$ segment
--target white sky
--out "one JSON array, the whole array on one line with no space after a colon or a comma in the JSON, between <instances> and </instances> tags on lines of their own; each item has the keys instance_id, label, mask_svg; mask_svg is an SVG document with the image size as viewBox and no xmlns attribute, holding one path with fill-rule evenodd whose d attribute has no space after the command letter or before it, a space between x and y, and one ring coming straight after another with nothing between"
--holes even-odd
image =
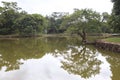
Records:
<instances>
[{"instance_id":1,"label":"white sky","mask_svg":"<svg viewBox=\"0 0 120 80\"><path fill-rule=\"evenodd\" d=\"M29 13L36 13L44 15L49 15L53 12L68 12L72 13L74 8L82 9L87 8L92 8L92 9L97 11L98 12L103 13L101 12L106 12L111 13L111 12L113 5L111 2L111 0L0 0L0 2L3 1L8 1L17 2L19 7L21 7L21 8ZM0 4L1 6L1 2Z\"/></svg>"}]
</instances>

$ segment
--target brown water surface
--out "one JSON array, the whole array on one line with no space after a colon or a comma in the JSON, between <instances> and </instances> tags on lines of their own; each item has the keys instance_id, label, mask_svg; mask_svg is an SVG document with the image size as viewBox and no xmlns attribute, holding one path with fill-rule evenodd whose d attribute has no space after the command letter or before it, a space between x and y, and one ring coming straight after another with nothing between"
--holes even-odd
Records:
<instances>
[{"instance_id":1,"label":"brown water surface","mask_svg":"<svg viewBox=\"0 0 120 80\"><path fill-rule=\"evenodd\" d=\"M0 80L120 80L120 54L114 53L109 52L100 50L92 46L81 45L81 43L79 39L78 38L74 38L66 37L68 38L62 37L49 37L45 38L31 38L11 39L1 39L0 42Z\"/></svg>"}]
</instances>

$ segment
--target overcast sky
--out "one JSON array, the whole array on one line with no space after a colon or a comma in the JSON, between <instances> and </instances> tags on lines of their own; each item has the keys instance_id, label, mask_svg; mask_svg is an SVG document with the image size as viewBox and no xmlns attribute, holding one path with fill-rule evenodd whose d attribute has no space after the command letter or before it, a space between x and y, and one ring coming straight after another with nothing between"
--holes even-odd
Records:
<instances>
[{"instance_id":1,"label":"overcast sky","mask_svg":"<svg viewBox=\"0 0 120 80\"><path fill-rule=\"evenodd\" d=\"M8 1L17 2L19 7L21 7L21 8L29 13L38 13L44 15L49 15L53 12L68 12L72 13L74 8L82 9L87 8L92 8L92 9L97 11L98 12L103 13L101 12L106 12L111 13L111 12L113 5L111 2L111 0L0 0L0 2L3 1ZM1 2L0 4L1 6Z\"/></svg>"}]
</instances>

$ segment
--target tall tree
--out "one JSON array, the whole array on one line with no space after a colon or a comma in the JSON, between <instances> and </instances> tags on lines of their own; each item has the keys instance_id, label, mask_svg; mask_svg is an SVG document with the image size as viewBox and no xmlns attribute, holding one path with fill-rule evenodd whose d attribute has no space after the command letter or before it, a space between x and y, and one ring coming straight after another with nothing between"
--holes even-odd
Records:
<instances>
[{"instance_id":1,"label":"tall tree","mask_svg":"<svg viewBox=\"0 0 120 80\"><path fill-rule=\"evenodd\" d=\"M119 23L120 19L120 0L112 0L113 4L112 18L112 20L111 24L114 29L114 32L116 32L120 33L120 21Z\"/></svg>"},{"instance_id":2,"label":"tall tree","mask_svg":"<svg viewBox=\"0 0 120 80\"><path fill-rule=\"evenodd\" d=\"M44 28L43 29L44 25L44 20L43 16L42 16L38 14L27 14L22 16L16 20L16 25L15 26L19 27L17 28L19 35L26 36L32 36L37 34L38 33L42 32Z\"/></svg>"},{"instance_id":3,"label":"tall tree","mask_svg":"<svg viewBox=\"0 0 120 80\"><path fill-rule=\"evenodd\" d=\"M60 26L63 20L64 16L68 14L69 13L63 12L53 12L52 15L47 17L48 21L49 19L49 24L48 33L59 33L63 32L60 28Z\"/></svg>"},{"instance_id":4,"label":"tall tree","mask_svg":"<svg viewBox=\"0 0 120 80\"><path fill-rule=\"evenodd\" d=\"M19 10L22 9L18 7L16 2L2 2L3 4L2 8L0 5L0 34L13 34L14 33L16 28L14 28L16 27L12 25L14 25L14 21L17 20L15 19L19 17Z\"/></svg>"},{"instance_id":5,"label":"tall tree","mask_svg":"<svg viewBox=\"0 0 120 80\"><path fill-rule=\"evenodd\" d=\"M111 14L110 16L107 12L103 12L101 16L101 21L102 25L101 23L101 29L102 33L108 33L112 32L112 30L109 24L111 19Z\"/></svg>"},{"instance_id":6,"label":"tall tree","mask_svg":"<svg viewBox=\"0 0 120 80\"><path fill-rule=\"evenodd\" d=\"M116 15L120 15L120 0L112 0L113 4L113 14Z\"/></svg>"},{"instance_id":7,"label":"tall tree","mask_svg":"<svg viewBox=\"0 0 120 80\"><path fill-rule=\"evenodd\" d=\"M82 42L86 43L87 42L86 35L87 37L87 33L92 32L100 32L101 31L100 28L101 24L100 19L101 21L100 14L90 9L86 9L78 10L80 9L75 9L74 13L70 15L67 17L66 16L66 20L62 23L61 27L72 33L75 33L81 36L82 40Z\"/></svg>"}]
</instances>

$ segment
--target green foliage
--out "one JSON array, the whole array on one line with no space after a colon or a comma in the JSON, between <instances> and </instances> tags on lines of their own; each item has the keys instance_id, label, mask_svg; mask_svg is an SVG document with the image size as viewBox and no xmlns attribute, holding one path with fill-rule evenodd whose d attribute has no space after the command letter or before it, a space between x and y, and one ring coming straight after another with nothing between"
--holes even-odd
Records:
<instances>
[{"instance_id":1,"label":"green foliage","mask_svg":"<svg viewBox=\"0 0 120 80\"><path fill-rule=\"evenodd\" d=\"M84 9L78 10L80 9L75 9L74 13L70 15L64 17L64 20L63 20L61 25L60 28L61 29L67 33L72 34L77 34L81 36L82 40L82 41L86 43L87 39L86 38L87 34L92 33L107 33L105 32L109 33L112 32L111 27L109 27L109 23L107 22L110 22L110 15L106 12L105 12L101 15L95 11L94 11L91 9Z\"/></svg>"},{"instance_id":2,"label":"green foliage","mask_svg":"<svg viewBox=\"0 0 120 80\"><path fill-rule=\"evenodd\" d=\"M62 23L61 28L66 29L66 31L71 31L68 29L75 30L74 32L76 33L80 32L84 30L87 32L91 32L89 33L94 32L100 32L101 30L100 29L101 25L100 27L101 23L100 22L101 17L100 19L100 14L96 12L91 10L92 9L86 9L78 10L79 9L75 10L73 14L72 14L67 17L66 18L64 22ZM72 27L74 28L69 28Z\"/></svg>"},{"instance_id":3,"label":"green foliage","mask_svg":"<svg viewBox=\"0 0 120 80\"><path fill-rule=\"evenodd\" d=\"M17 11L21 8L17 7L17 3L15 2L1 2L3 3L3 7L0 7L0 34L13 34L14 33L16 28L15 29L14 22L16 19L17 18L19 17L19 12Z\"/></svg>"},{"instance_id":4,"label":"green foliage","mask_svg":"<svg viewBox=\"0 0 120 80\"><path fill-rule=\"evenodd\" d=\"M17 19L16 22L15 21L17 27L19 28L17 29L20 35L25 36L35 35L40 32L43 31L43 17L41 15L35 14L30 15L26 14L27 15L24 15Z\"/></svg>"},{"instance_id":5,"label":"green foliage","mask_svg":"<svg viewBox=\"0 0 120 80\"><path fill-rule=\"evenodd\" d=\"M35 35L39 33L64 33L64 32L72 34L90 33L101 33L99 32L107 33L105 32L109 33L113 31L116 32L120 32L120 17L118 14L120 10L116 9L115 5L116 6L118 6L119 1L117 0L113 0L114 6L113 12L112 16L105 12L101 15L95 11L94 11L90 9L84 9L78 10L80 9L74 9L74 12L71 14L70 14L63 12L55 12L45 18L42 15L38 14L29 14L26 12L22 10L18 7L16 2L2 2L3 6L0 6L0 34L4 35L13 34L18 34L24 36L29 35ZM111 25L112 27L109 26Z\"/></svg>"},{"instance_id":6,"label":"green foliage","mask_svg":"<svg viewBox=\"0 0 120 80\"><path fill-rule=\"evenodd\" d=\"M120 0L112 0L113 4L113 11L114 15L120 15Z\"/></svg>"},{"instance_id":7,"label":"green foliage","mask_svg":"<svg viewBox=\"0 0 120 80\"><path fill-rule=\"evenodd\" d=\"M18 34L23 36L30 35L28 36L32 35L36 35L38 33L43 33L44 29L47 25L45 24L46 20L45 19L42 15L38 14L27 14L27 12L23 11L19 11L22 9L18 7L16 2L2 2L3 4L2 8L0 5L0 34L4 35L13 34Z\"/></svg>"},{"instance_id":8,"label":"green foliage","mask_svg":"<svg viewBox=\"0 0 120 80\"><path fill-rule=\"evenodd\" d=\"M114 30L114 32L120 33L120 21L119 23L120 19L120 0L112 0L113 4L112 18L111 24Z\"/></svg>"},{"instance_id":9,"label":"green foliage","mask_svg":"<svg viewBox=\"0 0 120 80\"><path fill-rule=\"evenodd\" d=\"M102 16L101 19L102 17L101 25L101 29L103 33L110 33L114 31L112 30L110 25L111 23L111 14L110 16L107 12L103 12L101 16Z\"/></svg>"},{"instance_id":10,"label":"green foliage","mask_svg":"<svg viewBox=\"0 0 120 80\"><path fill-rule=\"evenodd\" d=\"M112 26L113 32L118 33L120 33L120 21L119 23L120 19L120 15L114 16L116 15L112 15L111 17L110 24L111 28Z\"/></svg>"},{"instance_id":11,"label":"green foliage","mask_svg":"<svg viewBox=\"0 0 120 80\"><path fill-rule=\"evenodd\" d=\"M48 32L49 33L62 33L63 32L60 28L61 23L64 21L64 16L65 16L69 13L59 12L53 12L52 15L48 16L47 18L49 22L48 25L49 23Z\"/></svg>"}]
</instances>

